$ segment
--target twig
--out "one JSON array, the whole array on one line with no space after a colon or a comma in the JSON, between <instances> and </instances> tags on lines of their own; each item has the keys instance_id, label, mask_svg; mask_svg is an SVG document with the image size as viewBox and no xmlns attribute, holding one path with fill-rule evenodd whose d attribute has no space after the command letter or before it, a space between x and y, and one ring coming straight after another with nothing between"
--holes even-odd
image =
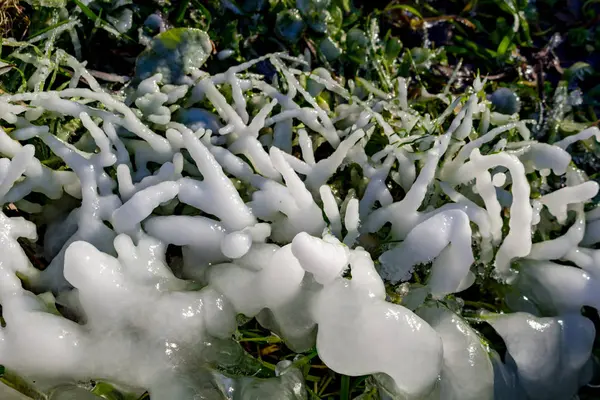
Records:
<instances>
[{"instance_id":1,"label":"twig","mask_svg":"<svg viewBox=\"0 0 600 400\"><path fill-rule=\"evenodd\" d=\"M132 78L125 76L88 69L87 70L93 77L109 82L121 83L123 84L129 82ZM73 76L73 72L65 69L61 72L64 72L66 76L71 77ZM87 83L84 77L80 77L79 81L84 82L82 83Z\"/></svg>"},{"instance_id":2,"label":"twig","mask_svg":"<svg viewBox=\"0 0 600 400\"><path fill-rule=\"evenodd\" d=\"M127 76L118 75L116 74L103 72L89 69L88 70L89 73L96 78L106 81L111 82L121 83L125 83L130 82L131 78Z\"/></svg>"}]
</instances>

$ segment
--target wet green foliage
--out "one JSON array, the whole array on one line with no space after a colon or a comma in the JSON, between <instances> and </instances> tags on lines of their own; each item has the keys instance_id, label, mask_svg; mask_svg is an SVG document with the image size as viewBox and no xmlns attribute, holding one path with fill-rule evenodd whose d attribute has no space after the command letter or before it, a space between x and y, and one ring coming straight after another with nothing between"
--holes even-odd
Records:
<instances>
[{"instance_id":1,"label":"wet green foliage","mask_svg":"<svg viewBox=\"0 0 600 400\"><path fill-rule=\"evenodd\" d=\"M200 68L208 58L212 49L209 37L205 32L199 29L187 28L174 28L159 34L153 38L148 49L141 53L137 58L135 80L140 81L149 77L157 73L161 73L165 82L174 82L181 78L182 76L191 72L193 68Z\"/></svg>"}]
</instances>

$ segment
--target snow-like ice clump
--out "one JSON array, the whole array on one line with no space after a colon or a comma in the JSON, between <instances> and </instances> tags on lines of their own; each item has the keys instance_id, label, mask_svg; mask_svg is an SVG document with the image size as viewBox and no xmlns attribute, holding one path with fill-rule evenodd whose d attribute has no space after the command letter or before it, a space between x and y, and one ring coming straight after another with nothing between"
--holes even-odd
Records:
<instances>
[{"instance_id":1,"label":"snow-like ice clump","mask_svg":"<svg viewBox=\"0 0 600 400\"><path fill-rule=\"evenodd\" d=\"M214 76L203 74L179 86L163 85L159 74L139 84L130 104L104 90L87 74L90 89L78 88L0 96L0 117L10 128L0 130L0 203L21 209L34 221L0 212L0 301L5 325L0 330L0 363L45 388L96 378L149 391L153 400L205 398L264 399L307 399L301 371L290 361L278 364L277 377L264 380L229 377L213 369L214 364L234 366L242 362L245 354L233 339L239 315L258 318L259 323L282 337L290 349L301 353L316 346L320 359L333 371L352 376L374 374L381 390L398 399L568 399L592 377L591 347L595 333L592 322L580 314L581 306L600 307L600 254L590 246L600 241L600 212L584 212L584 204L598 193L598 185L572 166L567 146L600 134L594 127L551 146L531 141L525 121L502 120L490 112L478 79L470 95L450 101L447 110L436 118L420 115L409 107L404 79L398 82L398 95L392 100L356 98L328 74L310 75L288 64L304 67L301 60L274 54ZM514 313L480 315L478 319L488 321L507 345L504 363L475 329L444 300L476 283L478 264L492 265L494 279L516 290L508 302ZM532 200L527 173L542 171L566 176L565 187ZM430 264L426 281L399 302L388 297L384 280L393 284L409 281L417 265ZM83 135L74 145L52 133L47 116L80 119ZM363 189L342 194L333 182L336 174L353 165L361 167ZM44 270L34 267L20 243L36 241L39 226L44 226L42 256L50 262ZM548 218L569 227L563 236L533 244L532 233ZM341 102L335 110L328 110L303 88L306 76ZM54 171L36 158L32 138L43 143L69 167ZM266 59L278 69L279 79L270 84L246 70ZM524 140L507 149L487 145L513 130ZM377 135L388 142L379 153L367 155L366 146ZM167 259L167 249L182 249L179 264ZM44 207L30 199L34 191L50 199ZM373 242L389 226L389 243ZM320 145L332 149L326 156L316 151Z\"/></svg>"}]
</instances>

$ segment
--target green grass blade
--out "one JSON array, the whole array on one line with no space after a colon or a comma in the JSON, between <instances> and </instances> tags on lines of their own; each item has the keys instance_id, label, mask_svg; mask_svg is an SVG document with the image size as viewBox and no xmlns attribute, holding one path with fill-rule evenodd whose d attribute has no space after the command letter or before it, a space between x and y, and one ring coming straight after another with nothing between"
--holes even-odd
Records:
<instances>
[{"instance_id":1,"label":"green grass blade","mask_svg":"<svg viewBox=\"0 0 600 400\"><path fill-rule=\"evenodd\" d=\"M340 399L343 400L350 400L350 377L342 374L341 378Z\"/></svg>"},{"instance_id":2,"label":"green grass blade","mask_svg":"<svg viewBox=\"0 0 600 400\"><path fill-rule=\"evenodd\" d=\"M101 17L97 15L88 7L79 0L73 0L75 3L87 17L93 21L99 26L108 32L118 37L122 37L131 42L135 42L132 38L125 34L120 32L109 23L101 18Z\"/></svg>"},{"instance_id":3,"label":"green grass blade","mask_svg":"<svg viewBox=\"0 0 600 400\"><path fill-rule=\"evenodd\" d=\"M99 17L88 7L85 4L78 0L73 0L75 3L87 17L94 21L94 22L98 22Z\"/></svg>"},{"instance_id":4,"label":"green grass blade","mask_svg":"<svg viewBox=\"0 0 600 400\"><path fill-rule=\"evenodd\" d=\"M498 55L501 56L505 54L512 42L512 35L505 35L498 47L497 52Z\"/></svg>"},{"instance_id":5,"label":"green grass blade","mask_svg":"<svg viewBox=\"0 0 600 400\"><path fill-rule=\"evenodd\" d=\"M406 4L397 4L386 7L384 11L387 12L394 10L403 10L409 12L417 17L421 19L423 19L422 15L421 14L418 10L411 6Z\"/></svg>"},{"instance_id":6,"label":"green grass blade","mask_svg":"<svg viewBox=\"0 0 600 400\"><path fill-rule=\"evenodd\" d=\"M190 3L190 0L185 0L181 1L180 6L177 12L176 21L177 24L180 24L183 20L184 18Z\"/></svg>"}]
</instances>

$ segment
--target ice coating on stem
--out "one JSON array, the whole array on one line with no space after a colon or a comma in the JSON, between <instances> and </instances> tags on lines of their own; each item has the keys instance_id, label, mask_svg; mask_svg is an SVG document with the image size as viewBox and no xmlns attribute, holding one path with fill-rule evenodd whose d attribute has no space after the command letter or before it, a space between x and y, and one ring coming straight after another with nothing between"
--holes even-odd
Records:
<instances>
[{"instance_id":1,"label":"ice coating on stem","mask_svg":"<svg viewBox=\"0 0 600 400\"><path fill-rule=\"evenodd\" d=\"M205 211L218 216L229 229L242 229L256 223L256 219L242 201L237 192L215 159L205 146L188 129L182 129L181 132L184 143L202 174L204 179L202 185L186 180L186 184L181 187L179 196L181 201L193 205L197 204ZM224 204L230 205L227 210L222 209ZM202 204L198 203L201 192Z\"/></svg>"},{"instance_id":2,"label":"ice coating on stem","mask_svg":"<svg viewBox=\"0 0 600 400\"><path fill-rule=\"evenodd\" d=\"M19 273L28 278L36 278L39 274L39 270L34 268L21 246L17 241L18 238L25 238L34 241L38 238L35 225L21 217L16 217L8 218L5 214L0 212L0 245L2 249L0 256L0 266L8 273Z\"/></svg>"},{"instance_id":3,"label":"ice coating on stem","mask_svg":"<svg viewBox=\"0 0 600 400\"><path fill-rule=\"evenodd\" d=\"M595 137L596 141L600 142L600 129L594 126L584 130L574 135L569 136L560 141L553 144L563 149L567 149L567 147L576 142L582 140L586 140L593 136Z\"/></svg>"},{"instance_id":4,"label":"ice coating on stem","mask_svg":"<svg viewBox=\"0 0 600 400\"><path fill-rule=\"evenodd\" d=\"M545 169L551 169L555 175L564 175L571 160L571 156L563 148L545 143L527 143L523 149L516 150L515 152L526 167L527 171L536 170L541 171Z\"/></svg>"},{"instance_id":5,"label":"ice coating on stem","mask_svg":"<svg viewBox=\"0 0 600 400\"><path fill-rule=\"evenodd\" d=\"M4 202L12 201L23 197L33 191L44 194L50 198L55 199L60 198L66 183L63 179L59 178L59 173L43 165L37 158L33 158L24 172L27 179L20 182L15 183L4 199ZM15 157L23 146L17 141L9 137L4 130L0 126L0 153L5 156L10 158ZM71 192L70 194L76 195L76 193Z\"/></svg>"},{"instance_id":6,"label":"ice coating on stem","mask_svg":"<svg viewBox=\"0 0 600 400\"><path fill-rule=\"evenodd\" d=\"M340 214L337 204L330 187L326 185L320 187L319 191L323 205L324 212L327 217L329 221L331 231L338 239L342 239L342 226Z\"/></svg>"},{"instance_id":7,"label":"ice coating on stem","mask_svg":"<svg viewBox=\"0 0 600 400\"><path fill-rule=\"evenodd\" d=\"M437 165L441 157L446 150L449 142L452 131L452 127L440 140L437 140L432 149L428 152L426 162L415 182L402 200L376 210L369 215L365 222L365 229L369 232L373 232L379 230L386 222L391 222L393 235L399 239L403 239L408 233L412 229L420 222L421 214L417 211L421 204L425 196L428 187L432 182L434 178ZM453 123L453 126L457 126L461 119L459 115Z\"/></svg>"},{"instance_id":8,"label":"ice coating on stem","mask_svg":"<svg viewBox=\"0 0 600 400\"><path fill-rule=\"evenodd\" d=\"M343 241L346 246L352 247L359 235L359 231L358 230L360 221L359 212L359 201L354 198L348 202L346 207L344 220L345 226L348 232Z\"/></svg>"},{"instance_id":9,"label":"ice coating on stem","mask_svg":"<svg viewBox=\"0 0 600 400\"><path fill-rule=\"evenodd\" d=\"M325 159L320 161L312 168L311 172L307 177L306 182L307 186L313 190L316 190L330 178L338 168L350 150L364 135L364 131L358 130L340 144L332 155Z\"/></svg>"},{"instance_id":10,"label":"ice coating on stem","mask_svg":"<svg viewBox=\"0 0 600 400\"><path fill-rule=\"evenodd\" d=\"M567 216L567 206L570 204L575 204L582 203L594 197L598 192L599 185L593 181L588 181L575 186L569 186L540 197L537 201L548 208L549 212L557 218L558 222L562 224L566 222Z\"/></svg>"},{"instance_id":11,"label":"ice coating on stem","mask_svg":"<svg viewBox=\"0 0 600 400\"><path fill-rule=\"evenodd\" d=\"M553 260L560 259L567 256L571 252L577 249L577 247L584 237L586 223L582 205L578 205L576 210L577 216L575 221L565 234L557 238L536 243L532 245L531 251L527 257L528 259L539 260Z\"/></svg>"},{"instance_id":12,"label":"ice coating on stem","mask_svg":"<svg viewBox=\"0 0 600 400\"><path fill-rule=\"evenodd\" d=\"M325 226L321 211L303 182L291 167L278 148L272 146L270 156L277 171L282 175L285 185L272 181L259 185L259 190L252 195L251 208L261 218L272 222L272 238L277 241L291 241L295 235L303 231L312 234L320 234Z\"/></svg>"},{"instance_id":13,"label":"ice coating on stem","mask_svg":"<svg viewBox=\"0 0 600 400\"><path fill-rule=\"evenodd\" d=\"M474 178L481 183L480 193L486 186L491 188L491 177L487 169L502 165L510 171L512 179L512 203L510 209L509 232L497 252L495 260L495 267L498 275L505 278L510 276L510 263L514 258L527 256L531 249L531 222L533 215L532 209L529 203L530 186L525 176L524 167L515 156L504 153L482 156L477 148L471 153L471 160L460 167L455 175L459 182L467 182ZM503 222L498 220L500 209L495 192L484 195L484 200L492 221ZM494 229L498 232L501 226L496 225Z\"/></svg>"},{"instance_id":14,"label":"ice coating on stem","mask_svg":"<svg viewBox=\"0 0 600 400\"><path fill-rule=\"evenodd\" d=\"M139 228L140 222L150 215L154 209L158 207L161 203L165 203L177 196L179 189L179 185L174 182L163 182L138 192L133 196L124 204L112 213L111 220L113 226L116 232L121 233L132 233Z\"/></svg>"},{"instance_id":15,"label":"ice coating on stem","mask_svg":"<svg viewBox=\"0 0 600 400\"><path fill-rule=\"evenodd\" d=\"M393 282L408 280L415 264L433 262L429 285L434 296L439 297L456 291L467 274L474 260L471 248L471 230L468 217L464 212L457 210L449 210L435 215L418 225L408 233L405 240L397 247L384 253L380 258L383 267L382 274L385 278Z\"/></svg>"}]
</instances>

